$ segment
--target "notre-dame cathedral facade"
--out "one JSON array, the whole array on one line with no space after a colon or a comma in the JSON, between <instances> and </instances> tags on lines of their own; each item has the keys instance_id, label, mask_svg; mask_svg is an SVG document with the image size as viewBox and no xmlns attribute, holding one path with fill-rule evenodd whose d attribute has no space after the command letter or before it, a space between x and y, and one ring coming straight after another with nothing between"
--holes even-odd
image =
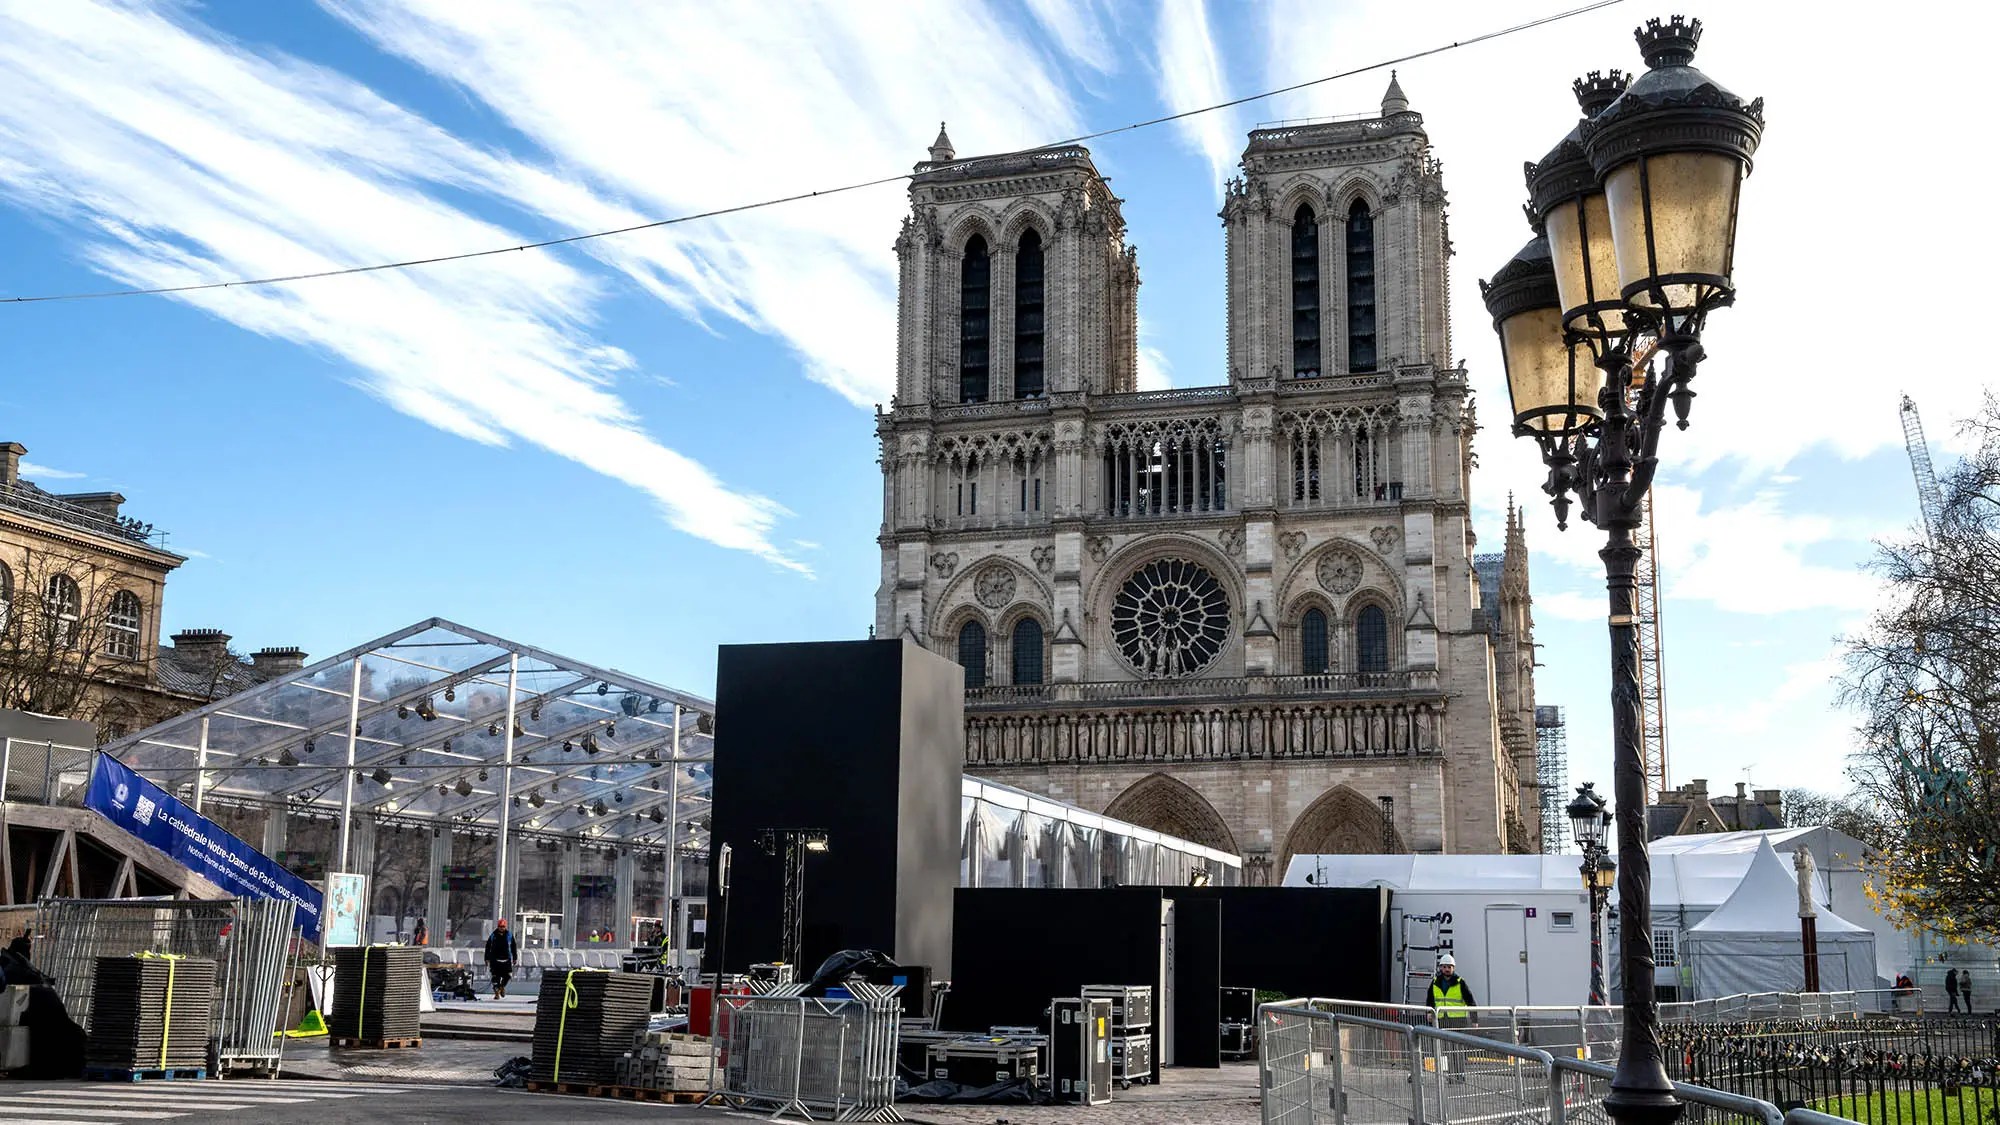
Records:
<instances>
[{"instance_id":1,"label":"notre-dame cathedral facade","mask_svg":"<svg viewBox=\"0 0 2000 1125\"><path fill-rule=\"evenodd\" d=\"M1475 557L1469 505L1474 424L1465 370L1451 359L1445 191L1421 121L1393 79L1378 117L1254 130L1225 202L1228 382L1156 392L1136 389L1138 268L1116 197L1081 146L959 159L943 130L915 176L901 237L897 397L877 418L885 489L877 635L910 637L966 667L968 771L1244 855L1251 881L1277 881L1295 853L1539 851L1527 558L1518 523L1510 516L1502 554Z\"/></svg>"}]
</instances>

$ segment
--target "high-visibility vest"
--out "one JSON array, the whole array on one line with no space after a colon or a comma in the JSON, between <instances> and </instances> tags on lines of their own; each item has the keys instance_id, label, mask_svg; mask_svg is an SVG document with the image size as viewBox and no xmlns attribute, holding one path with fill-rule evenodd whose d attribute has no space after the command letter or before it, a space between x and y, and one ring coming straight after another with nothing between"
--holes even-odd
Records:
<instances>
[{"instance_id":1,"label":"high-visibility vest","mask_svg":"<svg viewBox=\"0 0 2000 1125\"><path fill-rule=\"evenodd\" d=\"M1450 985L1442 985L1434 978L1430 987L1430 993L1434 1008L1438 1009L1442 1017L1460 1019L1465 1018L1464 1013L1448 1011L1452 1009L1463 1009L1467 1007L1463 981L1454 975Z\"/></svg>"}]
</instances>

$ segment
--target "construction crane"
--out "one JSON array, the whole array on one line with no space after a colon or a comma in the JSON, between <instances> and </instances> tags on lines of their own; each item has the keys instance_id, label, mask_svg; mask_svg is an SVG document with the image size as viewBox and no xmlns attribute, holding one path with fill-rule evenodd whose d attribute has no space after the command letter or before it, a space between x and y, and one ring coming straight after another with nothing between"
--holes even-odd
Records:
<instances>
[{"instance_id":1,"label":"construction crane","mask_svg":"<svg viewBox=\"0 0 2000 1125\"><path fill-rule=\"evenodd\" d=\"M1901 399L1900 414L1908 454L1917 486L1927 537L1934 538L1942 515L1942 498L1916 405L1907 394Z\"/></svg>"},{"instance_id":2,"label":"construction crane","mask_svg":"<svg viewBox=\"0 0 2000 1125\"><path fill-rule=\"evenodd\" d=\"M1649 488L1643 507L1643 522L1633 536L1640 553L1635 568L1635 605L1638 624L1642 751L1649 793L1655 801L1669 788L1666 713L1664 705L1664 656L1661 635L1661 611L1654 495Z\"/></svg>"}]
</instances>

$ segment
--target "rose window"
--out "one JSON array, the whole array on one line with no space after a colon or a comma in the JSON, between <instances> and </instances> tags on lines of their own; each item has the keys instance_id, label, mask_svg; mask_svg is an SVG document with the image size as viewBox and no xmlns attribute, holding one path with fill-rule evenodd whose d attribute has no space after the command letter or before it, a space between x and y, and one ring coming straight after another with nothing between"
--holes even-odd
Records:
<instances>
[{"instance_id":1,"label":"rose window","mask_svg":"<svg viewBox=\"0 0 2000 1125\"><path fill-rule=\"evenodd\" d=\"M1142 676L1167 677L1193 674L1211 665L1219 656L1231 630L1228 596L1219 581L1204 568L1185 559L1165 558L1148 563L1131 574L1117 592L1111 610L1112 637L1122 655Z\"/></svg>"}]
</instances>

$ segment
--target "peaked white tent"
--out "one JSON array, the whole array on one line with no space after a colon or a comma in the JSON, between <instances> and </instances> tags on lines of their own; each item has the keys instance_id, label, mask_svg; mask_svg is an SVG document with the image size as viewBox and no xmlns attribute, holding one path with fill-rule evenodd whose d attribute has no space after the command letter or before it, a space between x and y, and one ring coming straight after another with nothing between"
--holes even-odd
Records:
<instances>
[{"instance_id":1,"label":"peaked white tent","mask_svg":"<svg viewBox=\"0 0 2000 1125\"><path fill-rule=\"evenodd\" d=\"M1804 951L1800 925L1798 883L1790 864L1780 859L1768 840L1761 840L1744 876L1723 904L1686 933L1684 954L1692 964L1695 998L1702 999L1754 992L1803 990L1804 984ZM1874 933L1820 906L1816 926L1821 990L1828 991L1872 988L1875 982Z\"/></svg>"}]
</instances>

